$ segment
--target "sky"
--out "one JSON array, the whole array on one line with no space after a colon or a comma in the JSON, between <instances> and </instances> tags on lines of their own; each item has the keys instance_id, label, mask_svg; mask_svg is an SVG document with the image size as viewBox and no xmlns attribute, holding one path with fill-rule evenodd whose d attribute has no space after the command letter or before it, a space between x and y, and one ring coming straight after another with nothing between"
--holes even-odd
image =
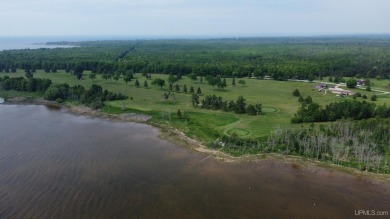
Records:
<instances>
[{"instance_id":1,"label":"sky","mask_svg":"<svg viewBox=\"0 0 390 219\"><path fill-rule=\"evenodd\" d=\"M111 36L115 35L132 36L168 37L173 36L277 36L357 34L375 34L390 33L390 0L0 0L0 36Z\"/></svg>"}]
</instances>

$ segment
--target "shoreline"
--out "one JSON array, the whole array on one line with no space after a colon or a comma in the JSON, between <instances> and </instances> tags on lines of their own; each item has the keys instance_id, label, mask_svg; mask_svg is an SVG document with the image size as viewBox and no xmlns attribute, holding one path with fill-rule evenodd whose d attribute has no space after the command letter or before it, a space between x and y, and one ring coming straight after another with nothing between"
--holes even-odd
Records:
<instances>
[{"instance_id":1,"label":"shoreline","mask_svg":"<svg viewBox=\"0 0 390 219\"><path fill-rule=\"evenodd\" d=\"M63 108L69 113L76 116L84 116L118 122L131 122L147 124L159 129L159 138L166 140L190 150L209 155L204 160L212 158L224 162L234 163L249 162L256 162L270 160L290 164L293 168L306 169L321 168L353 175L359 177L369 177L369 179L380 181L386 183L390 183L390 175L357 170L357 169L352 168L302 157L282 154L272 153L249 154L236 157L218 150L208 148L204 143L197 139L189 137L182 131L168 125L152 122L150 122L151 116L142 114L133 113L111 114L92 109L83 105L76 105L67 102L62 104L60 104L54 101L50 101L39 98L16 97L5 100L3 104L28 105L43 105L60 109Z\"/></svg>"}]
</instances>

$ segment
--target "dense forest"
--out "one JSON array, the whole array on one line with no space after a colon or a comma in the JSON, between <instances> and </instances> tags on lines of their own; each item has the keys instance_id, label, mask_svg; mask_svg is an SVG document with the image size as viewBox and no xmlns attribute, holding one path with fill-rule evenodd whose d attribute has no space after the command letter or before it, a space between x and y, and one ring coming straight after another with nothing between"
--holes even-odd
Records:
<instances>
[{"instance_id":1,"label":"dense forest","mask_svg":"<svg viewBox=\"0 0 390 219\"><path fill-rule=\"evenodd\" d=\"M377 106L373 103L367 102L365 100L361 101L353 100L355 101L346 101L330 103L330 104L323 107L316 103L303 103L294 116L291 120L293 123L312 122L320 122L335 121L341 119L349 119L360 120L372 118L376 117L383 118L390 118L390 108L385 105Z\"/></svg>"},{"instance_id":2,"label":"dense forest","mask_svg":"<svg viewBox=\"0 0 390 219\"><path fill-rule=\"evenodd\" d=\"M43 69L47 72L55 72L59 69L70 71L80 65L84 70L90 70L94 73L114 75L118 71L126 71L146 73L158 73L180 75L192 74L205 76L209 75L229 77L261 77L268 76L276 80L297 79L306 79L314 77L331 76L338 77L347 76L389 78L390 70L390 36L382 36L326 37L304 37L256 38L228 39L188 40L150 40L116 41L70 42L52 42L47 44L56 45L67 45L78 46L73 48L9 50L0 52L0 72L11 72L17 69Z\"/></svg>"}]
</instances>

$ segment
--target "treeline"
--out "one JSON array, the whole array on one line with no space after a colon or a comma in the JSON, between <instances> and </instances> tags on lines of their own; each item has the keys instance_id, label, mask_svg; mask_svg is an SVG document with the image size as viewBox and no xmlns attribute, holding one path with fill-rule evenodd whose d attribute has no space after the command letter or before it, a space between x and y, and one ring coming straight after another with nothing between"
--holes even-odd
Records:
<instances>
[{"instance_id":1,"label":"treeline","mask_svg":"<svg viewBox=\"0 0 390 219\"><path fill-rule=\"evenodd\" d=\"M197 94L193 94L192 97L192 102L193 106L200 106L201 108L218 110L222 110L228 112L233 112L237 114L242 114L257 115L261 114L262 110L262 106L260 103L254 104L256 105L250 104L246 105L246 100L243 96L239 96L236 101L231 100L229 101L224 101L222 97L221 96L211 95L206 95L199 103L199 97Z\"/></svg>"},{"instance_id":2,"label":"treeline","mask_svg":"<svg viewBox=\"0 0 390 219\"><path fill-rule=\"evenodd\" d=\"M256 154L260 152L267 153L280 153L290 155L300 156L323 161L367 171L382 173L390 173L390 134L390 121L381 119L370 119L360 121L342 120L324 125L317 126L313 125L308 128L294 129L280 129L275 131L265 139L244 139L240 138L234 133L230 136L223 136L217 141L212 143L212 147L221 149L232 154L240 155L246 153Z\"/></svg>"},{"instance_id":3,"label":"treeline","mask_svg":"<svg viewBox=\"0 0 390 219\"><path fill-rule=\"evenodd\" d=\"M0 77L0 88L6 90L26 91L29 92L38 92L43 93L51 86L52 82L51 80L47 79L27 78L28 79L21 77L13 77L3 76L5 77Z\"/></svg>"},{"instance_id":4,"label":"treeline","mask_svg":"<svg viewBox=\"0 0 390 219\"><path fill-rule=\"evenodd\" d=\"M264 150L269 151L302 156L330 162L340 165L349 166L363 170L384 173L390 173L390 134L390 124L389 120L377 119L358 121L353 122L344 120L329 124L297 130L279 130L270 135L267 143L268 147Z\"/></svg>"},{"instance_id":5,"label":"treeline","mask_svg":"<svg viewBox=\"0 0 390 219\"><path fill-rule=\"evenodd\" d=\"M303 102L301 106L297 112L291 120L294 123L300 123L304 122L308 123L313 122L320 122L335 121L340 119L344 119L351 118L349 119L359 120L377 117L384 118L390 118L390 108L385 105L377 106L373 103L368 102L364 100L362 101L355 101L344 101L331 103L323 107L316 103L310 102Z\"/></svg>"},{"instance_id":6,"label":"treeline","mask_svg":"<svg viewBox=\"0 0 390 219\"><path fill-rule=\"evenodd\" d=\"M232 39L190 40L111 41L81 42L77 48L73 48L26 50L14 50L0 51L0 71L11 72L16 69L24 69L28 67L32 69L43 69L53 72L59 69L71 69L80 64L84 70L89 70L95 73L104 74L114 74L116 70L144 73L158 73L178 75L185 75L193 73L199 76L207 76L205 75L228 77L253 77L261 78L268 76L276 80L299 79L307 79L326 76L339 77L348 76L389 78L390 63L386 61L390 59L389 37L335 37L323 38L317 37L287 38L254 38Z\"/></svg>"},{"instance_id":7,"label":"treeline","mask_svg":"<svg viewBox=\"0 0 390 219\"><path fill-rule=\"evenodd\" d=\"M70 86L66 83L58 84L53 84L51 80L47 79L26 78L20 77L12 78L5 76L0 78L0 89L8 90L12 90L32 92L38 92L43 94L44 98L48 100L60 102L67 100L77 101L86 105L94 109L98 109L104 106L104 101L123 100L129 98L121 93L116 94L103 89L100 85L93 84L90 89L85 89L82 85Z\"/></svg>"}]
</instances>

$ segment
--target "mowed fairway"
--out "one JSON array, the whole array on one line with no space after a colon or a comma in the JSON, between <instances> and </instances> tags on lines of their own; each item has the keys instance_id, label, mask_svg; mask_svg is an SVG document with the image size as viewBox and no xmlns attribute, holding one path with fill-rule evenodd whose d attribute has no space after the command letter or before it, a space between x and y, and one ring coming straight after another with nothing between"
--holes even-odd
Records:
<instances>
[{"instance_id":1,"label":"mowed fairway","mask_svg":"<svg viewBox=\"0 0 390 219\"><path fill-rule=\"evenodd\" d=\"M235 133L241 137L250 138L255 138L265 136L277 128L290 127L300 127L300 124L292 124L290 120L300 105L296 97L292 96L292 91L297 88L303 97L310 95L314 102L324 105L343 99L329 92L326 94L319 92L315 89L315 83L249 79L243 78L246 82L245 86L238 85L232 86L232 78L226 78L228 86L223 90L215 89L206 82L200 83L198 76L198 81L192 81L184 76L178 83L180 87L180 92L174 92L175 99L164 100L162 95L169 92L169 84L167 81L168 75L156 74L152 74L152 79L147 80L149 87L145 89L143 85L146 79L137 73L134 80L126 84L121 77L117 82L113 80L103 80L99 74L96 79L89 79L89 72L84 72L84 80L77 80L75 76L60 70L58 73L46 73L39 71L33 75L36 78L47 78L51 80L55 83L67 83L72 86L75 85L82 85L87 88L94 84L98 84L109 91L117 93L122 93L129 96L129 100L106 102L107 106L114 107L120 109L130 109L140 111L154 115L155 119L160 119L165 115L170 114L172 121L176 119L175 124L186 132L206 139L209 131L214 131L228 135ZM231 112L226 112L219 110L210 110L193 107L191 101L191 95L189 91L192 85L196 91L199 86L202 91L202 95L210 95L214 94L221 97L225 100L236 100L238 96L242 95L246 100L247 104L261 103L264 110L262 114L257 116L243 115L238 115ZM182 113L187 113L191 121L190 126L177 119L176 113L179 108ZM161 89L151 84L154 78L160 78L166 80L165 86ZM0 76L7 75L11 77L17 77L24 76L24 72L20 70L16 73L0 73ZM383 95L378 98L377 104L385 103L390 104L390 98L384 98L389 95ZM187 85L188 93L183 93L183 85ZM140 88L135 86L135 79L139 80ZM360 91L362 93L371 96L373 92ZM203 135L199 130L203 129Z\"/></svg>"}]
</instances>

